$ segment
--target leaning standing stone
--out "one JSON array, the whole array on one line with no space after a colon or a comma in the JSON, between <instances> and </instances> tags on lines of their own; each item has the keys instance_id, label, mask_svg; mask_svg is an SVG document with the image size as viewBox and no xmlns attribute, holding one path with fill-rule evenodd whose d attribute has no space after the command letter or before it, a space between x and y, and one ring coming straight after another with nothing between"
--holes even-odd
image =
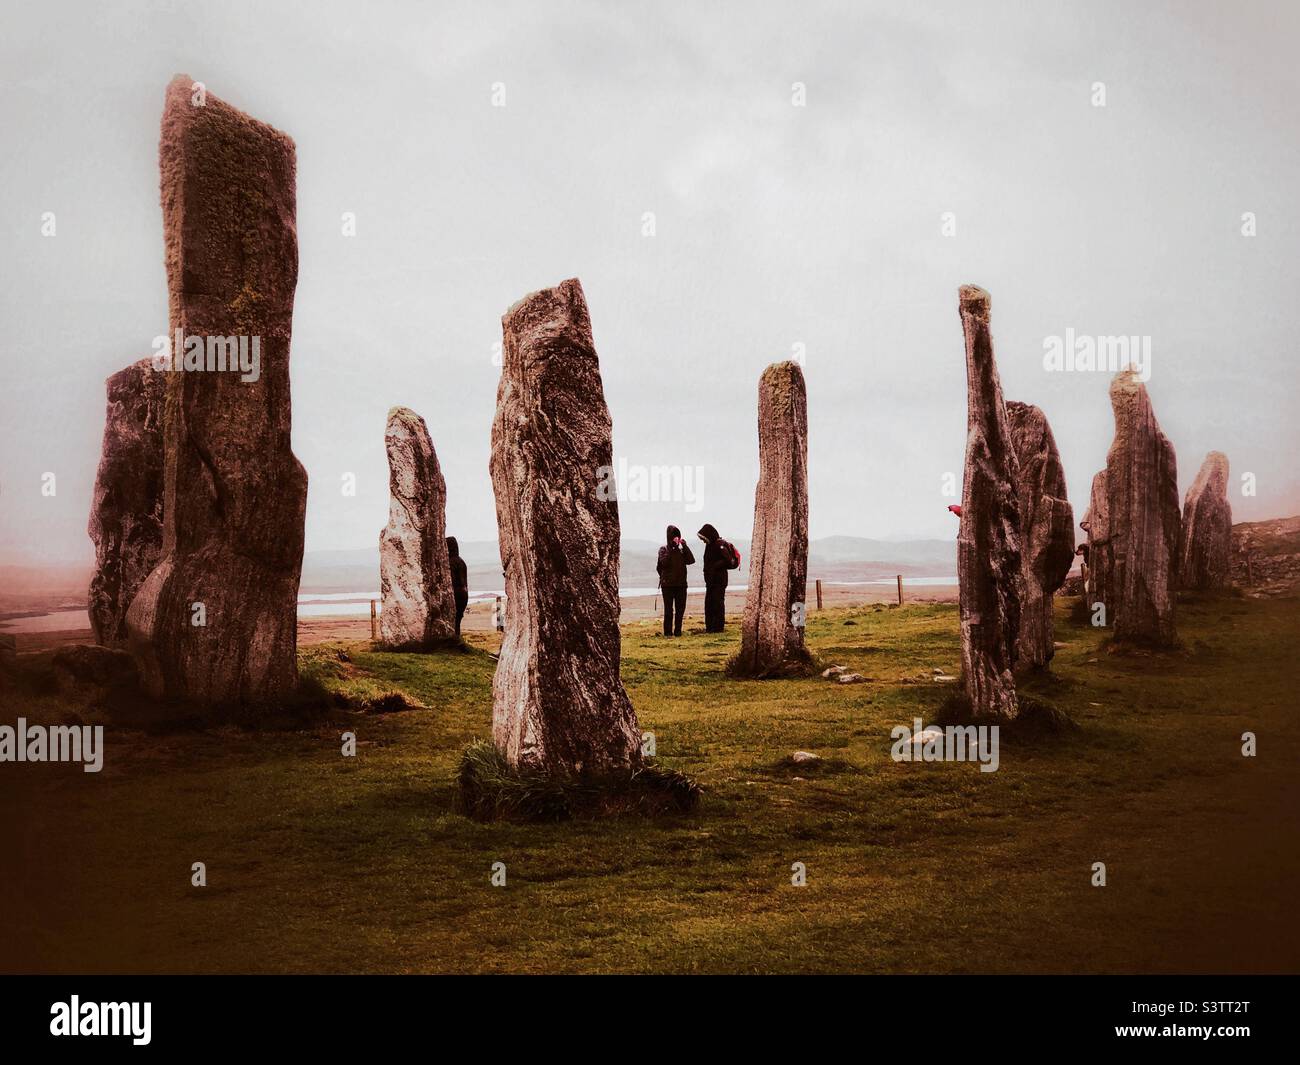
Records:
<instances>
[{"instance_id":1,"label":"leaning standing stone","mask_svg":"<svg viewBox=\"0 0 1300 1065\"><path fill-rule=\"evenodd\" d=\"M977 286L962 286L959 295L959 309L964 331L968 394L968 435L964 464L962 508L958 541L958 570L964 688L973 718L1014 719L1019 712L1014 679L1020 612L1019 586L1020 574L1019 514L1016 484L1018 468L995 361L989 325L990 296Z\"/></svg>"},{"instance_id":2,"label":"leaning standing stone","mask_svg":"<svg viewBox=\"0 0 1300 1065\"><path fill-rule=\"evenodd\" d=\"M100 461L95 482L88 532L96 548L96 563L88 595L88 611L96 642L109 647L123 646L127 638L126 613L134 597L162 553L163 489L163 448L162 433L165 375L154 370L152 359L143 359L112 375L107 382L107 410Z\"/></svg>"},{"instance_id":3,"label":"leaning standing stone","mask_svg":"<svg viewBox=\"0 0 1300 1065\"><path fill-rule=\"evenodd\" d=\"M1172 445L1158 425L1148 394L1135 369L1120 370L1109 387L1115 423L1115 436L1107 457L1107 488L1112 566L1109 591L1113 602L1107 603L1117 640L1167 646L1175 643L1174 597L1177 553L1181 521L1177 490L1176 456Z\"/></svg>"},{"instance_id":4,"label":"leaning standing stone","mask_svg":"<svg viewBox=\"0 0 1300 1065\"><path fill-rule=\"evenodd\" d=\"M1053 596L1066 579L1074 559L1074 518L1068 499L1064 471L1051 428L1043 412L1037 406L1011 401L1005 405L1018 466L1017 488L1021 535L1021 599L1017 655L1019 668L1040 668L1046 666L1054 654Z\"/></svg>"},{"instance_id":5,"label":"leaning standing stone","mask_svg":"<svg viewBox=\"0 0 1300 1065\"><path fill-rule=\"evenodd\" d=\"M1229 587L1232 531L1232 516L1227 494L1229 467L1227 456L1214 450L1208 454L1185 499L1182 518L1179 557L1179 586L1188 589L1221 591Z\"/></svg>"},{"instance_id":6,"label":"leaning standing stone","mask_svg":"<svg viewBox=\"0 0 1300 1065\"><path fill-rule=\"evenodd\" d=\"M390 469L390 518L380 537L380 566L382 602L381 633L383 645L392 648L424 650L455 638L455 606L445 534L446 485L424 419L407 408L396 407L389 411L385 440Z\"/></svg>"},{"instance_id":7,"label":"leaning standing stone","mask_svg":"<svg viewBox=\"0 0 1300 1065\"><path fill-rule=\"evenodd\" d=\"M493 688L493 741L510 766L561 775L602 775L641 763L638 721L621 681L618 582L620 531L617 496L608 489L612 455L612 426L604 395L588 310L579 281L575 278L521 299L503 318L503 364L492 431L491 470L509 607Z\"/></svg>"},{"instance_id":8,"label":"leaning standing stone","mask_svg":"<svg viewBox=\"0 0 1300 1065\"><path fill-rule=\"evenodd\" d=\"M292 139L212 96L196 95L190 78L179 75L167 88L160 146L162 200L173 347L164 421L163 555L128 610L129 643L146 687L154 694L212 703L269 704L296 689L296 604L303 550L307 475L291 451L290 334L297 269L295 151ZM185 339L178 351L174 338L179 330Z\"/></svg>"},{"instance_id":9,"label":"leaning standing stone","mask_svg":"<svg viewBox=\"0 0 1300 1065\"><path fill-rule=\"evenodd\" d=\"M729 667L734 676L767 677L808 672L812 662L804 642L805 602L808 544L807 412L806 388L801 368L793 360L770 365L759 380L758 421L760 472L756 492L750 571L740 651Z\"/></svg>"}]
</instances>

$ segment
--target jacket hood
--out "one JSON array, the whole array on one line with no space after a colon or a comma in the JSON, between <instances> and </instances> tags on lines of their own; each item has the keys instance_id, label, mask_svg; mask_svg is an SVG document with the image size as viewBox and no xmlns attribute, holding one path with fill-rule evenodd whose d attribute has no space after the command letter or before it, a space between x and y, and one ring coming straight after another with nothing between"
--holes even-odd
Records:
<instances>
[{"instance_id":1,"label":"jacket hood","mask_svg":"<svg viewBox=\"0 0 1300 1065\"><path fill-rule=\"evenodd\" d=\"M667 526L666 533L666 544L671 545L676 537L677 539L682 535L680 529L676 526L671 524Z\"/></svg>"},{"instance_id":2,"label":"jacket hood","mask_svg":"<svg viewBox=\"0 0 1300 1065\"><path fill-rule=\"evenodd\" d=\"M703 537L709 542L713 542L720 537L715 527L710 524L706 523L699 529L698 534Z\"/></svg>"},{"instance_id":3,"label":"jacket hood","mask_svg":"<svg viewBox=\"0 0 1300 1065\"><path fill-rule=\"evenodd\" d=\"M448 536L446 541L449 557L454 558L459 557L458 543L456 538Z\"/></svg>"}]
</instances>

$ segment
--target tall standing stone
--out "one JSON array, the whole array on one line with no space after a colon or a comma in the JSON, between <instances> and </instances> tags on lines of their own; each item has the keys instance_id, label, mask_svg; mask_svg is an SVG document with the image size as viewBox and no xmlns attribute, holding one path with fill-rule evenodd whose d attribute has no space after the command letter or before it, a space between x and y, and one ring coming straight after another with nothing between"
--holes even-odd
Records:
<instances>
[{"instance_id":1,"label":"tall standing stone","mask_svg":"<svg viewBox=\"0 0 1300 1065\"><path fill-rule=\"evenodd\" d=\"M390 469L390 518L380 537L380 567L382 600L381 641L390 648L427 649L455 638L455 608L445 530L446 484L424 420L408 408L394 407L388 414L385 440Z\"/></svg>"},{"instance_id":2,"label":"tall standing stone","mask_svg":"<svg viewBox=\"0 0 1300 1065\"><path fill-rule=\"evenodd\" d=\"M806 672L812 661L804 643L805 595L808 547L807 402L805 381L800 367L794 360L771 364L760 377L758 393L758 428L760 471L756 490L749 579L740 650L730 669L736 676L765 677Z\"/></svg>"},{"instance_id":3,"label":"tall standing stone","mask_svg":"<svg viewBox=\"0 0 1300 1065\"><path fill-rule=\"evenodd\" d=\"M162 551L163 497L163 453L162 430L166 375L155 371L151 359L143 359L110 376L107 381L107 409L100 461L95 482L88 532L96 548L96 563L88 594L88 613L97 644L122 647L127 641L126 615L133 598L158 561Z\"/></svg>"},{"instance_id":4,"label":"tall standing stone","mask_svg":"<svg viewBox=\"0 0 1300 1065\"><path fill-rule=\"evenodd\" d=\"M1113 562L1110 534L1109 500L1107 490L1107 470L1102 470L1095 475L1091 485L1089 507L1080 526L1087 533L1088 557L1087 607L1092 612L1099 603L1108 611L1112 608L1113 596L1110 590L1110 584Z\"/></svg>"},{"instance_id":5,"label":"tall standing stone","mask_svg":"<svg viewBox=\"0 0 1300 1065\"><path fill-rule=\"evenodd\" d=\"M1066 579L1074 559L1074 512L1068 500L1064 471L1051 428L1041 408L1014 401L1005 405L1018 467L1017 487L1021 552L1020 617L1017 650L1018 668L1042 668L1054 655L1053 596Z\"/></svg>"},{"instance_id":6,"label":"tall standing stone","mask_svg":"<svg viewBox=\"0 0 1300 1065\"><path fill-rule=\"evenodd\" d=\"M1159 426L1144 385L1133 368L1119 371L1109 388L1116 434L1107 457L1107 487L1112 565L1109 610L1116 640L1166 646L1176 643L1174 609L1177 555L1181 519L1177 490L1176 456L1172 445Z\"/></svg>"},{"instance_id":7,"label":"tall standing stone","mask_svg":"<svg viewBox=\"0 0 1300 1065\"><path fill-rule=\"evenodd\" d=\"M1230 583L1232 527L1232 515L1227 493L1229 466L1227 457L1221 452L1211 451L1207 456L1186 496L1183 509L1179 553L1178 583L1181 588L1220 591L1226 589Z\"/></svg>"},{"instance_id":8,"label":"tall standing stone","mask_svg":"<svg viewBox=\"0 0 1300 1065\"><path fill-rule=\"evenodd\" d=\"M959 310L964 332L968 394L968 434L964 464L962 507L958 543L958 570L964 688L973 718L1012 719L1019 713L1014 678L1020 614L1020 552L1017 483L1018 467L995 361L989 324L990 297L983 289L969 285L960 287Z\"/></svg>"},{"instance_id":9,"label":"tall standing stone","mask_svg":"<svg viewBox=\"0 0 1300 1065\"><path fill-rule=\"evenodd\" d=\"M508 600L504 636L493 684L493 740L509 764L559 775L601 775L640 763L640 733L635 713L621 682L618 582L620 531L617 497L611 486L612 425L605 399L587 306L577 278L518 301L503 317L503 363L491 440L491 470Z\"/></svg>"},{"instance_id":10,"label":"tall standing stone","mask_svg":"<svg viewBox=\"0 0 1300 1065\"><path fill-rule=\"evenodd\" d=\"M306 474L290 449L290 333L297 269L295 148L290 138L195 87L190 78L179 75L167 88L160 146L162 202L173 348L164 419L163 557L141 587L128 613L129 644L147 688L155 695L217 703L271 704L296 688L296 604L304 540ZM239 346L243 362L228 368Z\"/></svg>"}]
</instances>

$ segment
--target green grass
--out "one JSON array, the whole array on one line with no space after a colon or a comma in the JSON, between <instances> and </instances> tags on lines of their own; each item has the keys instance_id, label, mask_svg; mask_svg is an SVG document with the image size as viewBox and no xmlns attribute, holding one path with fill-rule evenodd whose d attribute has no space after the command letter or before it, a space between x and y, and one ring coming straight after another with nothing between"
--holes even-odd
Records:
<instances>
[{"instance_id":1,"label":"green grass","mask_svg":"<svg viewBox=\"0 0 1300 1065\"><path fill-rule=\"evenodd\" d=\"M0 766L0 795L6 802L0 852L16 859L0 881L3 967L16 970L613 972L618 971L1293 971L1300 966L1300 942L1292 902L1299 866L1296 665L1300 602L1230 598L1188 601L1179 612L1183 649L1169 654L1108 654L1101 633L1071 621L1060 603L1054 673L1024 683L1030 698L1064 709L1081 727L1068 735L1007 740L996 774L969 764L895 764L889 756L891 726L932 718L953 687L930 680L931 669L960 670L955 606L864 607L812 614L806 635L821 665L844 664L871 680L843 687L818 678L740 682L723 675L739 630L663 640L652 621L625 627L623 675L644 730L654 732L659 764L698 780L705 794L694 813L526 824L476 821L456 812L458 770L465 747L490 735L492 661L483 642L470 653L389 654L358 644L304 649L303 676L357 705L395 692L421 708L382 714L342 708L297 731L109 732L105 771L95 777L64 766ZM46 694L2 717L50 718L68 709ZM1259 757L1241 757L1241 733L1258 733ZM208 887L189 886L193 861L206 862ZM789 762L798 748L824 757L816 768ZM1093 862L1107 863L1108 887L1090 886ZM341 757L342 732L356 733L357 757ZM792 863L807 867L807 887L791 886ZM505 863L505 887L490 884L494 862Z\"/></svg>"}]
</instances>

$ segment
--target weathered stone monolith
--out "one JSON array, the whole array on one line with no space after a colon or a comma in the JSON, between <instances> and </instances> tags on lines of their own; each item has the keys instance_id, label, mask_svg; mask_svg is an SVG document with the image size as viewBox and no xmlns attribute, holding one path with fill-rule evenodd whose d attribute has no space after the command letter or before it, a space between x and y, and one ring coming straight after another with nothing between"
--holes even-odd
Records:
<instances>
[{"instance_id":1,"label":"weathered stone monolith","mask_svg":"<svg viewBox=\"0 0 1300 1065\"><path fill-rule=\"evenodd\" d=\"M959 597L964 687L972 718L1011 720L1019 714L1014 677L1020 614L1020 534L1017 489L1018 467L995 361L989 324L990 297L983 289L969 285L960 287L959 310L964 332L968 394L968 436L965 455L958 553Z\"/></svg>"},{"instance_id":2,"label":"weathered stone monolith","mask_svg":"<svg viewBox=\"0 0 1300 1065\"><path fill-rule=\"evenodd\" d=\"M807 407L806 387L801 367L792 360L769 365L761 376L758 391L758 433L760 470L756 491L748 586L740 650L728 669L733 675L748 677L792 676L810 671L812 659L805 647L805 592L808 548Z\"/></svg>"},{"instance_id":3,"label":"weathered stone monolith","mask_svg":"<svg viewBox=\"0 0 1300 1065\"><path fill-rule=\"evenodd\" d=\"M1099 604L1110 612L1113 597L1109 588L1113 562L1110 535L1109 501L1107 491L1107 472L1103 469L1095 475L1091 485L1089 507L1080 526L1087 535L1088 553L1088 580L1086 590L1086 604L1091 617L1096 617L1104 627L1110 621L1096 610Z\"/></svg>"},{"instance_id":4,"label":"weathered stone monolith","mask_svg":"<svg viewBox=\"0 0 1300 1065\"><path fill-rule=\"evenodd\" d=\"M1017 668L1040 668L1046 666L1054 654L1053 596L1066 579L1074 560L1074 517L1068 498L1064 472L1051 428L1041 408L1015 401L1005 405L1018 467L1017 481L1021 555L1020 617L1017 647Z\"/></svg>"},{"instance_id":5,"label":"weathered stone monolith","mask_svg":"<svg viewBox=\"0 0 1300 1065\"><path fill-rule=\"evenodd\" d=\"M1107 489L1112 565L1107 606L1116 640L1164 646L1176 643L1174 608L1178 542L1181 522L1177 488L1176 456L1171 443L1159 427L1145 387L1134 368L1119 371L1109 389L1115 424L1115 436L1107 457Z\"/></svg>"},{"instance_id":6,"label":"weathered stone monolith","mask_svg":"<svg viewBox=\"0 0 1300 1065\"><path fill-rule=\"evenodd\" d=\"M491 469L508 603L504 636L493 684L493 741L509 764L557 775L604 775L640 764L640 727L621 680L618 582L620 534L617 494L612 489L612 425L605 399L587 306L577 278L518 301L503 317L503 363L491 440Z\"/></svg>"},{"instance_id":7,"label":"weathered stone monolith","mask_svg":"<svg viewBox=\"0 0 1300 1065\"><path fill-rule=\"evenodd\" d=\"M167 88L160 146L162 202L173 348L164 419L163 555L128 610L129 643L145 685L153 694L210 703L273 704L296 689L296 604L303 548L307 475L291 451L290 334L297 269L295 149L291 138L231 107L180 75Z\"/></svg>"},{"instance_id":8,"label":"weathered stone monolith","mask_svg":"<svg viewBox=\"0 0 1300 1065\"><path fill-rule=\"evenodd\" d=\"M1221 452L1212 451L1207 456L1186 496L1183 509L1180 538L1178 584L1185 589L1221 591L1230 586L1232 528L1232 515L1227 493L1229 466L1227 457Z\"/></svg>"},{"instance_id":9,"label":"weathered stone monolith","mask_svg":"<svg viewBox=\"0 0 1300 1065\"><path fill-rule=\"evenodd\" d=\"M94 488L88 532L96 547L96 563L88 594L88 613L97 644L113 647L125 645L127 637L126 613L138 590L156 564L162 552L163 488L163 453L162 430L166 375L155 370L151 359L143 359L108 377L106 418L100 460Z\"/></svg>"},{"instance_id":10,"label":"weathered stone monolith","mask_svg":"<svg viewBox=\"0 0 1300 1065\"><path fill-rule=\"evenodd\" d=\"M446 485L424 420L408 408L394 407L388 414L385 440L390 469L390 518L380 537L380 568L382 601L381 636L383 644L392 649L426 650L455 638L455 607L445 533Z\"/></svg>"}]
</instances>

